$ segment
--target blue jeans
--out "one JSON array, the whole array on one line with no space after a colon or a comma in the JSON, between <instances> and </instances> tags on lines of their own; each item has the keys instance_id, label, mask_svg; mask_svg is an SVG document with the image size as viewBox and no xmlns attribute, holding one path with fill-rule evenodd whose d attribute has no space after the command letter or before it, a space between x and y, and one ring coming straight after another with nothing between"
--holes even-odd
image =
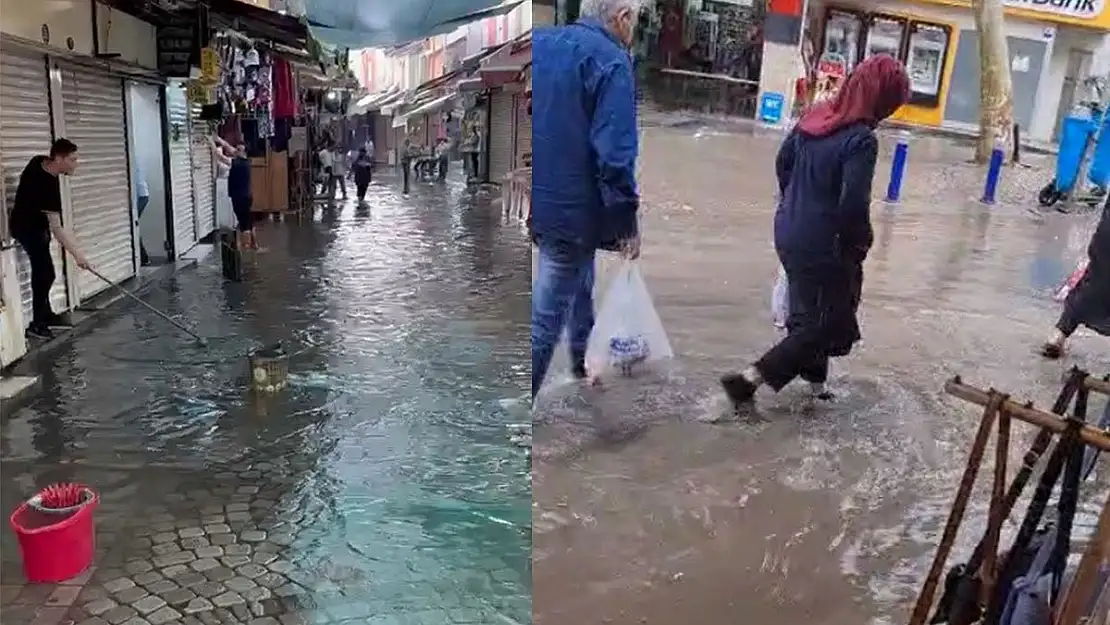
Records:
<instances>
[{"instance_id":1,"label":"blue jeans","mask_svg":"<svg viewBox=\"0 0 1110 625\"><path fill-rule=\"evenodd\" d=\"M544 380L564 328L568 330L572 362L572 366L579 367L583 365L589 336L594 324L593 296L595 252L557 243L546 244L540 241L539 246L539 262L532 289L531 335L532 347L532 398L536 396Z\"/></svg>"}]
</instances>

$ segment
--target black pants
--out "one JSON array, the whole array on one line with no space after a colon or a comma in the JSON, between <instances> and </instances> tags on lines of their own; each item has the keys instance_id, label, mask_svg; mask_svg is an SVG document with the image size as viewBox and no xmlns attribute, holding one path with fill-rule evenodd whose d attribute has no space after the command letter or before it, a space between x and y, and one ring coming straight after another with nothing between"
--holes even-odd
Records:
<instances>
[{"instance_id":1,"label":"black pants","mask_svg":"<svg viewBox=\"0 0 1110 625\"><path fill-rule=\"evenodd\" d=\"M50 323L55 315L50 305L50 291L56 279L56 273L50 250L50 238L47 234L40 235L24 235L15 237L28 256L31 272L31 280L33 311L32 323Z\"/></svg>"},{"instance_id":2,"label":"black pants","mask_svg":"<svg viewBox=\"0 0 1110 625\"><path fill-rule=\"evenodd\" d=\"M401 163L403 182L403 193L407 195L410 191L410 180L412 165L411 159L403 159Z\"/></svg>"},{"instance_id":3,"label":"black pants","mask_svg":"<svg viewBox=\"0 0 1110 625\"><path fill-rule=\"evenodd\" d=\"M1092 262L1085 274L1068 295L1056 327L1064 336L1069 337L1083 324L1101 334L1110 333L1110 273L1106 267Z\"/></svg>"},{"instance_id":4,"label":"black pants","mask_svg":"<svg viewBox=\"0 0 1110 625\"><path fill-rule=\"evenodd\" d=\"M479 176L479 153L475 152L467 153L467 161L470 167L469 175L476 180Z\"/></svg>"},{"instance_id":5,"label":"black pants","mask_svg":"<svg viewBox=\"0 0 1110 625\"><path fill-rule=\"evenodd\" d=\"M438 158L438 179L442 181L446 180L448 172L449 164L449 160L446 155Z\"/></svg>"},{"instance_id":6,"label":"black pants","mask_svg":"<svg viewBox=\"0 0 1110 625\"><path fill-rule=\"evenodd\" d=\"M356 178L356 190L358 201L363 202L367 193L370 182L369 178Z\"/></svg>"},{"instance_id":7,"label":"black pants","mask_svg":"<svg viewBox=\"0 0 1110 625\"><path fill-rule=\"evenodd\" d=\"M859 329L855 316L859 301L862 273L851 268L815 272L788 272L789 306L788 335L766 353L755 365L767 385L776 391L780 390L797 377L812 383L824 383L828 378L830 357L846 356L859 337Z\"/></svg>"},{"instance_id":8,"label":"black pants","mask_svg":"<svg viewBox=\"0 0 1110 625\"><path fill-rule=\"evenodd\" d=\"M231 202L237 222L239 232L249 232L253 230L253 212L252 214L253 198L250 196L238 196L236 197L231 197Z\"/></svg>"}]
</instances>

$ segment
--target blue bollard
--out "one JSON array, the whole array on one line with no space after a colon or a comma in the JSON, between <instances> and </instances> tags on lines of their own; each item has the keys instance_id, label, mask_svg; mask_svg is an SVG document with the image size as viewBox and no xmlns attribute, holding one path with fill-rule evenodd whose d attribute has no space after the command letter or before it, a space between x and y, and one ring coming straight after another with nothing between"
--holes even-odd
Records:
<instances>
[{"instance_id":1,"label":"blue bollard","mask_svg":"<svg viewBox=\"0 0 1110 625\"><path fill-rule=\"evenodd\" d=\"M890 178L885 201L888 203L897 203L899 200L904 176L906 169L906 163L908 156L908 133L903 132L900 136L894 152L891 168Z\"/></svg>"},{"instance_id":2,"label":"blue bollard","mask_svg":"<svg viewBox=\"0 0 1110 625\"><path fill-rule=\"evenodd\" d=\"M1003 165L1004 153L1001 146L996 146L992 151L986 178L983 196L981 200L982 204L992 205L995 203L997 190Z\"/></svg>"}]
</instances>

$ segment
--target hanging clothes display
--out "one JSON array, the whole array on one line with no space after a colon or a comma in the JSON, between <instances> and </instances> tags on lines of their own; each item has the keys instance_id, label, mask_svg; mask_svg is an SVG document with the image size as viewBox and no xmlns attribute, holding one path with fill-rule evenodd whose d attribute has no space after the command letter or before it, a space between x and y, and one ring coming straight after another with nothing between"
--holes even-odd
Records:
<instances>
[{"instance_id":1,"label":"hanging clothes display","mask_svg":"<svg viewBox=\"0 0 1110 625\"><path fill-rule=\"evenodd\" d=\"M65 137L78 145L80 165L75 173L68 177L72 207L72 223L68 224L94 267L108 279L117 282L133 277L136 270L132 203L128 159L126 115L123 78L91 68L59 64L61 79L63 116ZM91 273L82 271L77 274L77 297L83 301L106 289L108 285Z\"/></svg>"},{"instance_id":2,"label":"hanging clothes display","mask_svg":"<svg viewBox=\"0 0 1110 625\"><path fill-rule=\"evenodd\" d=\"M190 108L190 136L192 167L192 177L194 190L196 238L199 241L213 232L216 228L215 172L214 174L215 163L209 122L201 119L201 104L192 104Z\"/></svg>"},{"instance_id":3,"label":"hanging clothes display","mask_svg":"<svg viewBox=\"0 0 1110 625\"><path fill-rule=\"evenodd\" d=\"M192 171L192 153L190 140L189 109L186 93L181 81L172 81L166 88L166 106L169 134L170 180L173 196L172 200L173 230L173 248L177 257L181 257L195 246L198 240Z\"/></svg>"},{"instance_id":4,"label":"hanging clothes display","mask_svg":"<svg viewBox=\"0 0 1110 625\"><path fill-rule=\"evenodd\" d=\"M0 167L3 171L6 203L5 216L13 205L21 173L33 157L48 153L53 139L51 123L49 82L46 59L43 55L23 51L13 46L0 45L0 120ZM57 278L51 293L52 306L57 313L69 309L62 252L59 244L55 240L51 247ZM30 268L25 254L20 251L17 255L19 259L18 274L24 327L31 322L31 303Z\"/></svg>"},{"instance_id":5,"label":"hanging clothes display","mask_svg":"<svg viewBox=\"0 0 1110 625\"><path fill-rule=\"evenodd\" d=\"M514 96L503 89L497 89L490 95L490 120L487 136L489 158L488 179L490 183L501 184L513 167L514 155L513 147L514 137Z\"/></svg>"}]
</instances>

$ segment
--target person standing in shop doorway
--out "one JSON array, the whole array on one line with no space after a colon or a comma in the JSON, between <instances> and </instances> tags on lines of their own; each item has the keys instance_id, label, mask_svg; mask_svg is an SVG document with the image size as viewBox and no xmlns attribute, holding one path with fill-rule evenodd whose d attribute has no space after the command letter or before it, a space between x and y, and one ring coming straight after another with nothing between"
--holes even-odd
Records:
<instances>
[{"instance_id":1,"label":"person standing in shop doorway","mask_svg":"<svg viewBox=\"0 0 1110 625\"><path fill-rule=\"evenodd\" d=\"M149 186L146 180L145 172L141 164L136 163L135 175L135 179L137 219L140 225L145 210L150 201L150 195ZM140 255L141 265L145 267L151 264L149 256L142 241L141 230L138 234L140 249Z\"/></svg>"},{"instance_id":2,"label":"person standing in shop doorway","mask_svg":"<svg viewBox=\"0 0 1110 625\"><path fill-rule=\"evenodd\" d=\"M33 310L32 320L28 330L29 334L46 339L53 338L52 327L69 327L66 321L51 309L50 292L56 278L56 272L50 249L51 238L56 238L64 250L70 254L79 268L91 270L89 262L82 252L74 235L62 225L62 205L60 176L73 174L78 166L78 148L74 143L65 139L58 139L52 144L50 154L33 157L20 176L14 204L9 217L11 235L24 250L30 263Z\"/></svg>"},{"instance_id":3,"label":"person standing in shop doorway","mask_svg":"<svg viewBox=\"0 0 1110 625\"><path fill-rule=\"evenodd\" d=\"M463 141L462 150L466 159L468 183L475 183L479 181L479 159L481 147L481 137L476 125L471 125L466 136Z\"/></svg>"}]
</instances>

